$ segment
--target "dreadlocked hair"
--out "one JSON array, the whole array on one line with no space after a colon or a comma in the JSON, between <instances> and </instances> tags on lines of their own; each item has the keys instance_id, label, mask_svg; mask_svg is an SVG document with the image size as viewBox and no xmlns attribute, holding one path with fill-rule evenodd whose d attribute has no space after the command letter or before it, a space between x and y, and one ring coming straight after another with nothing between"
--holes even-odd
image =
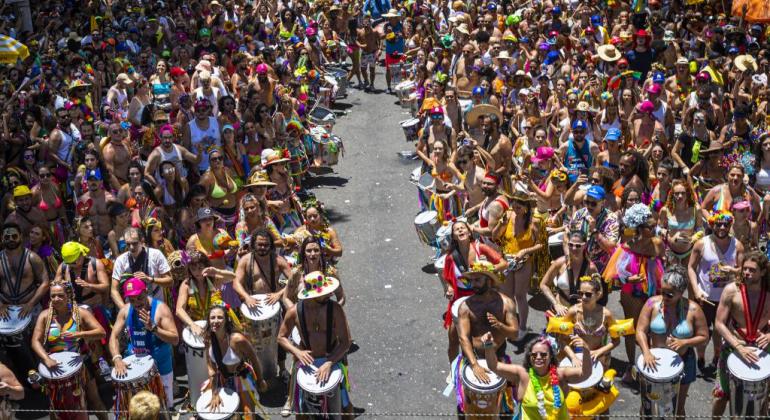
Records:
<instances>
[{"instance_id":1,"label":"dreadlocked hair","mask_svg":"<svg viewBox=\"0 0 770 420\"><path fill-rule=\"evenodd\" d=\"M49 289L49 295L52 288L57 287L62 287L67 295L68 303L72 313L72 317L76 327L77 332L81 331L82 326L81 323L81 319L79 311L79 306L75 299L74 290L70 281L62 279L62 280L51 282ZM49 300L49 304L45 327L45 332L42 345L44 344L50 331L50 328L54 313L53 302L50 298Z\"/></svg>"}]
</instances>

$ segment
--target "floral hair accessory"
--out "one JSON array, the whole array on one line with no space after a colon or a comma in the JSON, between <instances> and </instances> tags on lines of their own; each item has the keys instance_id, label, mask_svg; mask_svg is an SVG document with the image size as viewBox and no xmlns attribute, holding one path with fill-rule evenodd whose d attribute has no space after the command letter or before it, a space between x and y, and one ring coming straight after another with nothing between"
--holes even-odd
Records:
<instances>
[{"instance_id":1,"label":"floral hair accessory","mask_svg":"<svg viewBox=\"0 0 770 420\"><path fill-rule=\"evenodd\" d=\"M554 180L563 181L561 182L567 181L568 177L567 173L560 169L553 169L550 174L550 178Z\"/></svg>"},{"instance_id":2,"label":"floral hair accessory","mask_svg":"<svg viewBox=\"0 0 770 420\"><path fill-rule=\"evenodd\" d=\"M733 223L734 219L732 212L725 210L721 210L712 214L708 219L709 226L713 227L716 223L721 222Z\"/></svg>"},{"instance_id":3,"label":"floral hair accessory","mask_svg":"<svg viewBox=\"0 0 770 420\"><path fill-rule=\"evenodd\" d=\"M612 96L611 92L605 91L601 93L600 98L605 101L610 99Z\"/></svg>"},{"instance_id":4,"label":"floral hair accessory","mask_svg":"<svg viewBox=\"0 0 770 420\"><path fill-rule=\"evenodd\" d=\"M635 204L625 211L623 218L623 223L627 226L632 228L636 228L640 226L645 223L652 213L648 206L639 202L638 204Z\"/></svg>"},{"instance_id":5,"label":"floral hair accessory","mask_svg":"<svg viewBox=\"0 0 770 420\"><path fill-rule=\"evenodd\" d=\"M304 287L299 290L298 295L298 299L302 300L320 297L333 293L339 286L339 281L335 278L329 276L325 276L320 270L306 274L304 278Z\"/></svg>"}]
</instances>

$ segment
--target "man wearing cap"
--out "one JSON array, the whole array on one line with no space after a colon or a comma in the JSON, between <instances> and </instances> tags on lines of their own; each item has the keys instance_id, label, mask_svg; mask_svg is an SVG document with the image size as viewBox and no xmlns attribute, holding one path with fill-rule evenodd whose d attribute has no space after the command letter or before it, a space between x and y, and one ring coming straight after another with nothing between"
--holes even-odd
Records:
<instances>
[{"instance_id":1,"label":"man wearing cap","mask_svg":"<svg viewBox=\"0 0 770 420\"><path fill-rule=\"evenodd\" d=\"M597 155L598 164L615 170L619 169L619 164L621 153L620 146L621 144L622 132L620 128L612 127L605 133L604 141L606 145L605 149Z\"/></svg>"},{"instance_id":2,"label":"man wearing cap","mask_svg":"<svg viewBox=\"0 0 770 420\"><path fill-rule=\"evenodd\" d=\"M13 201L15 208L6 218L4 222L11 222L17 224L20 228L25 239L28 235L33 226L47 226L48 222L43 212L37 207L33 205L33 197L32 192L28 186L24 185L20 185L13 188Z\"/></svg>"},{"instance_id":3,"label":"man wearing cap","mask_svg":"<svg viewBox=\"0 0 770 420\"><path fill-rule=\"evenodd\" d=\"M126 354L150 354L154 361L162 380L165 393L167 408L173 407L173 346L177 345L179 341L178 333L172 312L166 304L161 300L151 296L144 280L133 277L125 281L120 289L128 304L123 304L116 318L109 340L109 348L113 363L116 377L124 377L127 373L127 366L120 351L120 340L125 330L128 332L128 348Z\"/></svg>"},{"instance_id":4,"label":"man wearing cap","mask_svg":"<svg viewBox=\"0 0 770 420\"><path fill-rule=\"evenodd\" d=\"M462 273L462 277L469 281L474 293L467 298L459 307L457 327L462 353L453 364L460 363L470 365L475 376L483 383L489 383L488 371L477 362L482 359L485 352L481 337L490 332L494 338L495 343L499 343L495 353L500 361L506 357L505 352L507 341L517 341L519 337L519 328L514 301L496 289L501 283L501 276L494 271L494 265L488 261L478 260L471 266L469 271ZM459 393L462 387L458 386L462 378L454 376L456 389ZM465 407L458 407L463 412ZM453 368L452 373L459 370Z\"/></svg>"},{"instance_id":5,"label":"man wearing cap","mask_svg":"<svg viewBox=\"0 0 770 420\"><path fill-rule=\"evenodd\" d=\"M594 164L599 152L599 148L597 144L587 139L588 124L584 120L576 119L571 126L571 133L566 142L562 143L559 148L557 153L560 157L568 171L568 175L571 183L575 182L579 175L587 175L589 170Z\"/></svg>"},{"instance_id":6,"label":"man wearing cap","mask_svg":"<svg viewBox=\"0 0 770 420\"><path fill-rule=\"evenodd\" d=\"M122 118L126 118L129 104L129 98L127 90L134 82L128 74L124 73L120 73L116 78L114 83L107 92L106 101L112 111L116 113Z\"/></svg>"},{"instance_id":7,"label":"man wearing cap","mask_svg":"<svg viewBox=\"0 0 770 420\"><path fill-rule=\"evenodd\" d=\"M154 148L147 158L147 162L144 173L146 177L158 181L163 178L159 171L161 162L172 162L181 178L187 178L187 170L184 164L185 161L196 167L200 161L200 154L196 155L183 146L175 143L176 136L172 125L165 125L159 129L160 143L160 147Z\"/></svg>"},{"instance_id":8,"label":"man wearing cap","mask_svg":"<svg viewBox=\"0 0 770 420\"><path fill-rule=\"evenodd\" d=\"M85 213L93 220L95 234L100 237L106 239L112 227L110 218L108 212L108 203L116 200L114 196L103 187L103 178L100 169L87 170L85 175L88 191L79 197L78 205L84 208Z\"/></svg>"},{"instance_id":9,"label":"man wearing cap","mask_svg":"<svg viewBox=\"0 0 770 420\"><path fill-rule=\"evenodd\" d=\"M671 95L672 111L677 112L681 112L684 108L686 104L688 96L693 89L693 78L689 71L689 61L684 57L680 57L676 60L675 67L675 73L667 78L664 85L666 91Z\"/></svg>"},{"instance_id":10,"label":"man wearing cap","mask_svg":"<svg viewBox=\"0 0 770 420\"><path fill-rule=\"evenodd\" d=\"M130 141L127 130L119 123L114 123L109 125L109 140L102 150L102 154L106 168L110 174L114 175L122 185L129 182L128 172L132 157L129 151L126 143Z\"/></svg>"},{"instance_id":11,"label":"man wearing cap","mask_svg":"<svg viewBox=\"0 0 770 420\"><path fill-rule=\"evenodd\" d=\"M125 307L126 303L121 295L122 286L121 282L128 277L133 277L145 282L150 296L159 299L164 299L163 288L171 287L172 281L171 270L166 258L158 249L146 247L142 232L138 229L131 227L124 232L124 237L128 250L116 258L113 269L111 284L111 297L116 306L121 309Z\"/></svg>"},{"instance_id":12,"label":"man wearing cap","mask_svg":"<svg viewBox=\"0 0 770 420\"><path fill-rule=\"evenodd\" d=\"M386 26L386 30L382 37L385 39L384 45L385 49L386 80L388 93L392 93L391 86L391 81L392 77L391 70L391 66L402 61L402 57L405 49L405 42L403 34L403 26L400 13L395 9L390 9L387 14L382 15L389 20Z\"/></svg>"},{"instance_id":13,"label":"man wearing cap","mask_svg":"<svg viewBox=\"0 0 770 420\"><path fill-rule=\"evenodd\" d=\"M195 101L194 108L194 114L195 118L182 128L182 144L187 150L194 151L197 156L198 154L200 159L197 168L202 173L209 169L209 149L214 146L221 148L222 144L220 126L216 117L211 115L212 104L207 98L200 98Z\"/></svg>"},{"instance_id":14,"label":"man wearing cap","mask_svg":"<svg viewBox=\"0 0 770 420\"><path fill-rule=\"evenodd\" d=\"M601 185L590 185L583 198L582 207L575 212L568 224L570 231L577 230L584 232L588 239L586 250L592 262L596 265L598 272L602 272L606 265L619 240L619 225L617 213L610 210L605 203L606 192Z\"/></svg>"},{"instance_id":15,"label":"man wearing cap","mask_svg":"<svg viewBox=\"0 0 770 420\"><path fill-rule=\"evenodd\" d=\"M332 371L347 363L345 357L352 343L347 320L341 305L330 298L339 286L339 280L317 271L305 275L303 283L299 288L297 304L287 311L278 334L278 344L285 350L290 353L305 366L317 366L316 377L319 382L327 381ZM350 400L348 380L345 368L340 388L343 412L353 413L353 405ZM296 326L300 335L300 345L294 344L290 338L292 331ZM302 413L306 408L299 404L303 397L294 403L295 410ZM289 395L297 395L293 392Z\"/></svg>"}]
</instances>

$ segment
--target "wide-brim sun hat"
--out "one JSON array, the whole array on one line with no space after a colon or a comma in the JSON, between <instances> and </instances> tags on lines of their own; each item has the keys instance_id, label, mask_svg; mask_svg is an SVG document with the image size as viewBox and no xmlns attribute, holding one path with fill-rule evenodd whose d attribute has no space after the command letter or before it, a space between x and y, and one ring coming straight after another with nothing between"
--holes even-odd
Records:
<instances>
[{"instance_id":1,"label":"wide-brim sun hat","mask_svg":"<svg viewBox=\"0 0 770 420\"><path fill-rule=\"evenodd\" d=\"M327 276L320 271L317 271L306 274L297 296L299 300L311 299L321 297L332 294L340 285L339 280L333 277Z\"/></svg>"},{"instance_id":2,"label":"wide-brim sun hat","mask_svg":"<svg viewBox=\"0 0 770 420\"><path fill-rule=\"evenodd\" d=\"M497 116L498 120L502 122L503 116L500 110L496 107L492 105L488 104L480 104L473 107L468 113L466 119L469 125L476 126L480 117L487 115L493 114Z\"/></svg>"}]
</instances>

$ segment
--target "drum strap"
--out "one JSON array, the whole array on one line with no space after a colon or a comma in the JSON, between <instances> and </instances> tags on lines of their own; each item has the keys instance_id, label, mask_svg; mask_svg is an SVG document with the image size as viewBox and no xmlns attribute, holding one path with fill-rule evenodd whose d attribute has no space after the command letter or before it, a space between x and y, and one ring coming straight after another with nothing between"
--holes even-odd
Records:
<instances>
[{"instance_id":1,"label":"drum strap","mask_svg":"<svg viewBox=\"0 0 770 420\"><path fill-rule=\"evenodd\" d=\"M748 297L746 284L740 283L740 288L743 306L743 310L746 327L745 328L745 334L738 328L736 328L736 332L749 343L755 343L758 337L758 324L764 308L766 297L766 288L763 281L758 305L752 317L750 303Z\"/></svg>"},{"instance_id":2,"label":"drum strap","mask_svg":"<svg viewBox=\"0 0 770 420\"><path fill-rule=\"evenodd\" d=\"M326 319L326 349L327 353L331 353L333 341L333 305L331 301L326 302L327 321ZM299 321L301 340L302 342L306 343L306 347L309 348L309 332L304 315L304 301L299 301L297 305L297 312Z\"/></svg>"},{"instance_id":3,"label":"drum strap","mask_svg":"<svg viewBox=\"0 0 770 420\"><path fill-rule=\"evenodd\" d=\"M568 266L566 271L568 275L569 289L569 296L566 295L562 289L557 288L558 291L562 296L565 300L571 304L575 304L578 302L575 298L579 285L575 280L572 268ZM582 264L580 268L578 278L582 277L585 273L587 269L588 265L588 258L584 258Z\"/></svg>"},{"instance_id":4,"label":"drum strap","mask_svg":"<svg viewBox=\"0 0 770 420\"><path fill-rule=\"evenodd\" d=\"M78 302L82 302L96 295L96 293L92 291L88 291L85 295L83 288L75 283L72 272L71 267L69 264L64 263L66 269L69 275L68 278L69 278L75 293L75 296ZM95 276L97 275L96 270L96 259L92 257L88 257L90 261L86 264L83 264L81 268L81 272L79 277L85 281L88 281L88 266L91 266Z\"/></svg>"},{"instance_id":5,"label":"drum strap","mask_svg":"<svg viewBox=\"0 0 770 420\"><path fill-rule=\"evenodd\" d=\"M26 263L29 258L29 251L24 247L17 263L15 277L12 273L11 266L5 251L0 252L0 269L2 269L4 279L9 283L9 295L0 295L0 300L6 303L16 304L20 303L23 298L33 292L37 285L37 275L33 269L34 280L33 284L22 292L21 286L24 270Z\"/></svg>"}]
</instances>

